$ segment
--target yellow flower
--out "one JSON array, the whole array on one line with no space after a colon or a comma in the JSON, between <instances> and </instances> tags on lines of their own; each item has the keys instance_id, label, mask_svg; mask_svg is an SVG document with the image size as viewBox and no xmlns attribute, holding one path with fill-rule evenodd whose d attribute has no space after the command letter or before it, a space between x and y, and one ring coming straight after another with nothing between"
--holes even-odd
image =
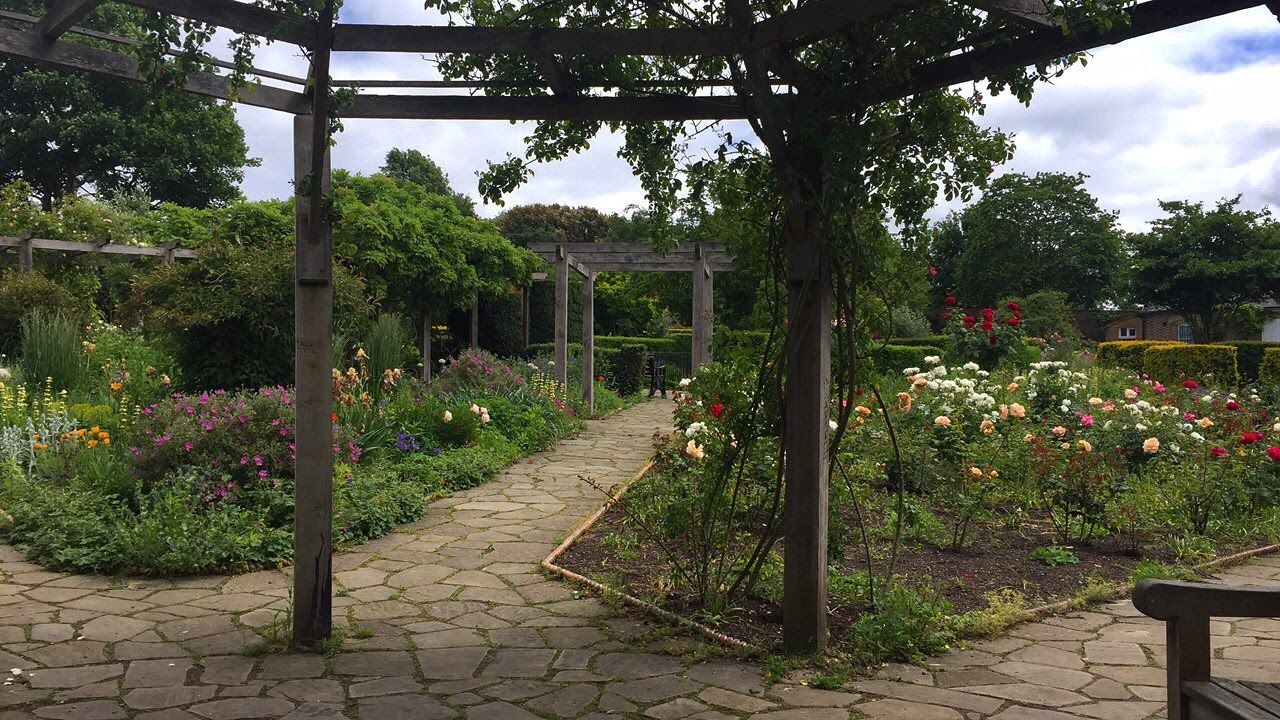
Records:
<instances>
[{"instance_id":1,"label":"yellow flower","mask_svg":"<svg viewBox=\"0 0 1280 720\"><path fill-rule=\"evenodd\" d=\"M1151 454L1156 454L1160 447L1160 443L1158 439L1154 437L1150 437L1144 441L1142 448L1143 448L1144 453Z\"/></svg>"},{"instance_id":2,"label":"yellow flower","mask_svg":"<svg viewBox=\"0 0 1280 720\"><path fill-rule=\"evenodd\" d=\"M1102 405L1104 401L1099 397L1091 397L1088 401L1089 404L1093 406L1098 406Z\"/></svg>"},{"instance_id":3,"label":"yellow flower","mask_svg":"<svg viewBox=\"0 0 1280 720\"><path fill-rule=\"evenodd\" d=\"M356 358L359 360L363 360L367 359L367 355L366 351L362 348L358 348L356 352Z\"/></svg>"},{"instance_id":4,"label":"yellow flower","mask_svg":"<svg viewBox=\"0 0 1280 720\"><path fill-rule=\"evenodd\" d=\"M1062 426L1055 426L1052 430L1052 432L1055 436L1060 438L1064 436L1067 432L1066 428Z\"/></svg>"},{"instance_id":5,"label":"yellow flower","mask_svg":"<svg viewBox=\"0 0 1280 720\"><path fill-rule=\"evenodd\" d=\"M1082 439L1076 442L1079 449L1085 452L1092 452L1093 448L1092 444L1088 441Z\"/></svg>"},{"instance_id":6,"label":"yellow flower","mask_svg":"<svg viewBox=\"0 0 1280 720\"><path fill-rule=\"evenodd\" d=\"M1214 425L1213 421L1206 417L1200 419L1197 423L1200 428L1208 428Z\"/></svg>"},{"instance_id":7,"label":"yellow flower","mask_svg":"<svg viewBox=\"0 0 1280 720\"><path fill-rule=\"evenodd\" d=\"M970 466L970 473L973 477L977 478L981 478L983 475L983 471L979 468L975 466Z\"/></svg>"},{"instance_id":8,"label":"yellow flower","mask_svg":"<svg viewBox=\"0 0 1280 720\"><path fill-rule=\"evenodd\" d=\"M1060 447L1064 450L1068 450L1071 448L1071 444L1068 442L1063 442Z\"/></svg>"},{"instance_id":9,"label":"yellow flower","mask_svg":"<svg viewBox=\"0 0 1280 720\"><path fill-rule=\"evenodd\" d=\"M999 478L999 472L993 468L988 471L988 476L991 478Z\"/></svg>"},{"instance_id":10,"label":"yellow flower","mask_svg":"<svg viewBox=\"0 0 1280 720\"><path fill-rule=\"evenodd\" d=\"M696 440L691 439L686 446L686 454L695 459L702 459L705 454L703 447L697 444Z\"/></svg>"},{"instance_id":11,"label":"yellow flower","mask_svg":"<svg viewBox=\"0 0 1280 720\"><path fill-rule=\"evenodd\" d=\"M111 441L109 437L106 437L102 439L102 444L108 446L109 446Z\"/></svg>"}]
</instances>

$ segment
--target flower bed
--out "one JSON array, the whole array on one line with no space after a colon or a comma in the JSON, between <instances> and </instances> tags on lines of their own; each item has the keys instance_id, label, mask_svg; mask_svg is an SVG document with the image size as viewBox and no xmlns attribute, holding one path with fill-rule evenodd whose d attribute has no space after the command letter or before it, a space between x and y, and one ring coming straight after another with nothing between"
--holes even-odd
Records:
<instances>
[{"instance_id":1,"label":"flower bed","mask_svg":"<svg viewBox=\"0 0 1280 720\"><path fill-rule=\"evenodd\" d=\"M173 575L245 569L287 563L292 553L294 437L293 395L288 388L170 394L144 405L137 401L170 382L159 373L138 373L92 338L84 342L85 364L100 363L104 372L89 374L107 382L63 392L0 383L0 534L36 562L60 571ZM526 453L547 447L581 426L562 389L525 365L512 365L480 352L468 352L443 369L435 385L422 385L394 368L370 378L368 356L359 349L350 368L334 371L334 541L339 547L379 537L397 525L417 519L432 496L484 483Z\"/></svg>"},{"instance_id":2,"label":"flower bed","mask_svg":"<svg viewBox=\"0 0 1280 720\"><path fill-rule=\"evenodd\" d=\"M1025 370L985 371L976 362L949 368L932 356L927 363L855 392L832 407L834 447L829 543L833 636L857 660L910 660L941 649L957 637L988 634L1019 618L1031 606L1069 598L1101 598L1129 579L1186 576L1191 567L1217 556L1273 542L1280 533L1280 429L1274 409L1257 393L1209 389L1189 377L1173 388L1117 369L1076 370L1063 363L1035 363ZM731 360L687 382L675 416L678 432L660 441L653 471L561 557L560 565L666 608L690 614L732 635L771 647L780 637L781 568L787 545L781 529L778 418L766 398L754 403L754 368Z\"/></svg>"}]
</instances>

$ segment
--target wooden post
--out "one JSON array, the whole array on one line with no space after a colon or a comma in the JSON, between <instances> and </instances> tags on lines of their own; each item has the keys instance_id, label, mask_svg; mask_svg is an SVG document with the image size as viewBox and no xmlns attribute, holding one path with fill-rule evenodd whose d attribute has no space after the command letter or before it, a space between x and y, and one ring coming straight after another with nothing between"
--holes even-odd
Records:
<instances>
[{"instance_id":1,"label":"wooden post","mask_svg":"<svg viewBox=\"0 0 1280 720\"><path fill-rule=\"evenodd\" d=\"M1180 616L1166 623L1167 648L1167 695L1168 701L1167 720L1192 720L1189 704L1182 691L1184 682L1209 680L1212 651L1210 637L1210 620L1208 616Z\"/></svg>"},{"instance_id":2,"label":"wooden post","mask_svg":"<svg viewBox=\"0 0 1280 720\"><path fill-rule=\"evenodd\" d=\"M788 330L786 348L786 392L784 400L785 468L785 522L786 554L784 567L783 633L784 649L790 653L823 653L827 643L828 433L830 379L831 298L830 267L820 232L818 212L801 206L788 212L787 269L788 299Z\"/></svg>"},{"instance_id":3,"label":"wooden post","mask_svg":"<svg viewBox=\"0 0 1280 720\"><path fill-rule=\"evenodd\" d=\"M433 374L432 341L432 317L430 312L424 312L422 328L422 346L423 366L422 377L425 382L430 382L432 378Z\"/></svg>"},{"instance_id":4,"label":"wooden post","mask_svg":"<svg viewBox=\"0 0 1280 720\"><path fill-rule=\"evenodd\" d=\"M714 324L713 289L713 274L708 266L701 244L695 247L695 258L693 266L693 299L692 322L693 326L692 349L692 367L695 374L700 366L711 361L711 342Z\"/></svg>"},{"instance_id":5,"label":"wooden post","mask_svg":"<svg viewBox=\"0 0 1280 720\"><path fill-rule=\"evenodd\" d=\"M469 345L471 349L478 349L479 321L479 301L478 296L473 300L470 311L470 320Z\"/></svg>"},{"instance_id":6,"label":"wooden post","mask_svg":"<svg viewBox=\"0 0 1280 720\"><path fill-rule=\"evenodd\" d=\"M589 414L594 415L594 384L595 380L594 361L594 273L589 273L584 278L582 294L582 317L583 339L582 364L583 398Z\"/></svg>"},{"instance_id":7,"label":"wooden post","mask_svg":"<svg viewBox=\"0 0 1280 720\"><path fill-rule=\"evenodd\" d=\"M177 246L177 242L173 241L162 246L161 264L166 267L172 265L174 261L174 252Z\"/></svg>"},{"instance_id":8,"label":"wooden post","mask_svg":"<svg viewBox=\"0 0 1280 720\"><path fill-rule=\"evenodd\" d=\"M563 247L558 245L556 252L554 322L555 331L554 374L556 380L562 385L567 384L568 305L569 271L568 256Z\"/></svg>"},{"instance_id":9,"label":"wooden post","mask_svg":"<svg viewBox=\"0 0 1280 720\"><path fill-rule=\"evenodd\" d=\"M28 233L21 238L19 250L20 269L22 273L32 273L34 270L34 264L32 234Z\"/></svg>"},{"instance_id":10,"label":"wooden post","mask_svg":"<svg viewBox=\"0 0 1280 720\"><path fill-rule=\"evenodd\" d=\"M327 0L319 21L319 36L311 66L313 115L295 117L295 338L295 434L296 450L295 475L294 588L293 639L298 646L311 647L330 636L332 628L332 479L333 473L332 388L333 264L330 228L323 201L332 188L329 155L329 63L335 0Z\"/></svg>"}]
</instances>

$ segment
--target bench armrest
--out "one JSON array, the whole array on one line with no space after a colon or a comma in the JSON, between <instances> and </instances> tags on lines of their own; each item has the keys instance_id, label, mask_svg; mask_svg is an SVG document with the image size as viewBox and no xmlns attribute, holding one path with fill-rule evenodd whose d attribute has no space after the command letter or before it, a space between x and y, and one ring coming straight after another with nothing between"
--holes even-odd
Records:
<instances>
[{"instance_id":1,"label":"bench armrest","mask_svg":"<svg viewBox=\"0 0 1280 720\"><path fill-rule=\"evenodd\" d=\"M1158 580L1145 580L1138 584L1133 594L1134 605L1142 613L1154 619L1168 621L1180 618L1239 617L1280 617L1280 588L1233 587L1200 583Z\"/></svg>"}]
</instances>

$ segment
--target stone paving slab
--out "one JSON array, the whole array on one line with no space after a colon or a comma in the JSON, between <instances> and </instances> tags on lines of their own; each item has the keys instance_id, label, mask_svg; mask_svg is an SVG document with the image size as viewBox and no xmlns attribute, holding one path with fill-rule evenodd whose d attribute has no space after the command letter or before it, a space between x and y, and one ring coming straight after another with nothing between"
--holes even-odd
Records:
<instances>
[{"instance_id":1,"label":"stone paving slab","mask_svg":"<svg viewBox=\"0 0 1280 720\"><path fill-rule=\"evenodd\" d=\"M608 606L540 573L537 563L603 501L582 475L605 487L626 481L649 459L652 433L670 428L671 403L653 400L607 419L589 422L584 433L515 465L492 482L434 503L421 520L335 558L335 626L358 628L331 659L309 654L246 656L246 647L262 639L286 603L291 580L287 570L176 580L124 580L47 572L0 543L0 720L238 720L242 719L477 720L648 718L655 720L848 720L865 717L877 720L1140 720L1163 713L1164 633L1160 625L1140 616L1127 601L1021 626L1002 636L933 659L923 667L891 665L836 692L792 682L766 683L761 665L725 659L689 662L666 652L692 643L635 617L617 617ZM1280 620L1214 621L1215 671L1230 678L1280 678ZM1234 582L1280 586L1280 558L1260 558L1222 574Z\"/></svg>"}]
</instances>

